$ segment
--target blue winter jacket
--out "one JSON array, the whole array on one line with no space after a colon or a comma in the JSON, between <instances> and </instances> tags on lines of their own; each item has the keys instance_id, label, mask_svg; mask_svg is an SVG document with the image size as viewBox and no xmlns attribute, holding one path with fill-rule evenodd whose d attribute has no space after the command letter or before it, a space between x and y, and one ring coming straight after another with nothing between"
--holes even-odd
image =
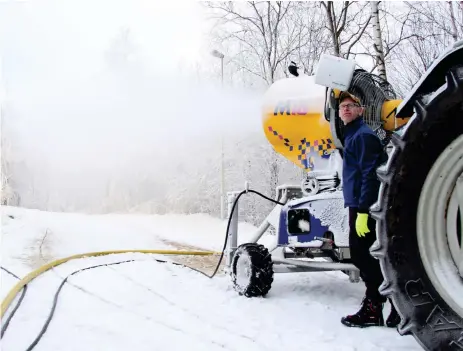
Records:
<instances>
[{"instance_id":1,"label":"blue winter jacket","mask_svg":"<svg viewBox=\"0 0 463 351\"><path fill-rule=\"evenodd\" d=\"M376 202L379 190L380 182L377 177L376 172L377 167L387 160L387 155L383 148L380 140L370 127L364 123L363 118L360 117L345 126L345 134L343 158L343 191L345 207L356 207L360 213L368 213L370 206Z\"/></svg>"}]
</instances>

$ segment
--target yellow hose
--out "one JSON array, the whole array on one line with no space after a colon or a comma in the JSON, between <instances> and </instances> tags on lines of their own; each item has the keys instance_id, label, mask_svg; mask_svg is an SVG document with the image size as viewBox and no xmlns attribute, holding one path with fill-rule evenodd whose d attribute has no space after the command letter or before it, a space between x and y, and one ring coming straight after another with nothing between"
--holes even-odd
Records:
<instances>
[{"instance_id":1,"label":"yellow hose","mask_svg":"<svg viewBox=\"0 0 463 351\"><path fill-rule=\"evenodd\" d=\"M118 250L114 251L109 251L93 252L81 254L78 254L63 258L50 262L33 271L20 280L9 292L2 302L0 318L1 320L8 308L16 296L23 287L41 274L54 267L73 259L108 255L112 254L133 253L161 254L164 255L196 255L203 256L217 254L221 254L221 253L209 251L188 251L166 250Z\"/></svg>"}]
</instances>

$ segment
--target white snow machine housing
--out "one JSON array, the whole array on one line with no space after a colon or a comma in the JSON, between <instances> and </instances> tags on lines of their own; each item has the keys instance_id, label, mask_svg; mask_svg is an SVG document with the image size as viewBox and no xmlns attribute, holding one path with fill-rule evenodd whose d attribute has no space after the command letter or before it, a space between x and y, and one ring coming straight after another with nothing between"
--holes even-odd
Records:
<instances>
[{"instance_id":1,"label":"white snow machine housing","mask_svg":"<svg viewBox=\"0 0 463 351\"><path fill-rule=\"evenodd\" d=\"M355 68L355 62L327 55L322 56L315 77L300 75L275 82L264 96L263 119L264 134L275 149L307 172L300 185L284 185L277 188L276 205L249 242L238 246L238 199L245 191L228 193L229 209L228 243L226 249L227 265L235 290L247 297L264 296L270 291L275 273L339 270L349 275L351 282L359 281L358 270L351 264L348 243L348 213L343 204L341 170L342 165L343 127L338 115L338 98L341 91L347 91L359 97L366 110L364 119L383 141L389 156L387 163L377 169L381 184L377 203L371 207L370 213L376 219L378 238L370 252L378 259L385 279L380 292L393 300L401 319L398 331L402 334L412 333L425 350L463 350L463 73L463 40L448 48L432 65L404 100L397 100L390 84L376 76ZM274 245L266 247L258 242L271 225L276 233Z\"/></svg>"}]
</instances>

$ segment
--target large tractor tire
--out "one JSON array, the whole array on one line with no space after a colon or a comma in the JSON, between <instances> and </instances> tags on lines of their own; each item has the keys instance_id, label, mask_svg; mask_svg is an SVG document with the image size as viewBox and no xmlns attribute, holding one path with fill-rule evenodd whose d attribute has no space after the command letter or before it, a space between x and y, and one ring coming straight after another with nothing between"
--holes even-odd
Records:
<instances>
[{"instance_id":1,"label":"large tractor tire","mask_svg":"<svg viewBox=\"0 0 463 351\"><path fill-rule=\"evenodd\" d=\"M251 243L239 245L234 255L232 262L232 282L235 290L241 295L248 297L254 297L265 296L271 288L274 273L273 268L273 263L270 252L263 245Z\"/></svg>"},{"instance_id":2,"label":"large tractor tire","mask_svg":"<svg viewBox=\"0 0 463 351\"><path fill-rule=\"evenodd\" d=\"M402 133L395 133L392 138L393 148L387 164L377 171L382 183L378 201L372 208L372 215L377 221L378 239L371 248L371 254L379 259L385 280L380 289L381 294L391 297L402 319L397 331L402 335L411 333L425 350L463 350L463 240L462 235L463 215L463 68L449 70L446 79L446 83L431 96L427 103L418 98L415 102L415 113Z\"/></svg>"}]
</instances>

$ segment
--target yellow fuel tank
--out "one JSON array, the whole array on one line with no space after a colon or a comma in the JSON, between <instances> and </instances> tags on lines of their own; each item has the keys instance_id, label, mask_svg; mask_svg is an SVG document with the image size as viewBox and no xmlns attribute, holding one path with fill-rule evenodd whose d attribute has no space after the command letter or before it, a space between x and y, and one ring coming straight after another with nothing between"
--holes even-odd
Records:
<instances>
[{"instance_id":1,"label":"yellow fuel tank","mask_svg":"<svg viewBox=\"0 0 463 351\"><path fill-rule=\"evenodd\" d=\"M324 118L325 96L325 87L315 84L313 76L301 76L297 77L281 79L271 85L263 97L262 119L265 136L276 151L303 169L309 171L316 169L328 159L330 154L335 148L331 134L329 122Z\"/></svg>"}]
</instances>

